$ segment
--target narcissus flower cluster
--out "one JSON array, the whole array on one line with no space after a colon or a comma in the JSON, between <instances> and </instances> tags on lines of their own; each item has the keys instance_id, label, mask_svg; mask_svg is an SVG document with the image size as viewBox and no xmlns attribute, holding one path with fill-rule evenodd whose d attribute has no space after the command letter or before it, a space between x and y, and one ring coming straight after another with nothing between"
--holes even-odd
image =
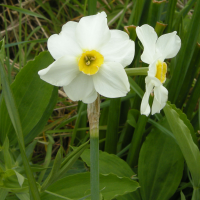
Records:
<instances>
[{"instance_id":1,"label":"narcissus flower cluster","mask_svg":"<svg viewBox=\"0 0 200 200\"><path fill-rule=\"evenodd\" d=\"M50 66L38 72L41 79L55 86L62 86L69 98L74 101L81 100L85 103L93 103L97 97L97 93L106 97L115 98L124 96L129 92L130 87L127 75L124 68L132 62L135 52L135 46L134 42L130 40L128 34L119 30L109 30L107 23L107 17L105 11L95 15L84 17L78 23L71 21L66 23L62 28L60 34L53 34L48 40L47 46L49 51L55 60ZM151 113L153 114L158 113L165 105L168 98L168 90L162 85L166 81L167 65L165 60L176 56L181 46L181 39L176 35L176 31L158 37L154 29L148 25L144 25L136 28L136 33L144 48L144 50L141 56L141 60L149 65L148 75L145 79L146 86L146 90L141 103L141 113L147 116ZM151 109L149 103L149 96L154 91L154 99Z\"/></svg>"},{"instance_id":2,"label":"narcissus flower cluster","mask_svg":"<svg viewBox=\"0 0 200 200\"><path fill-rule=\"evenodd\" d=\"M84 17L79 21L79 23L71 21L66 23L62 28L60 34L53 34L48 40L47 46L50 53L55 60L51 65L39 72L40 78L49 83L56 86L63 86L63 89L70 99L74 101L81 100L85 103L93 103L97 97L97 93L106 97L113 98L125 96L130 89L128 78L124 68L131 63L134 57L135 50L135 46L134 42L130 40L128 34L119 30L109 30L107 23L107 17L105 12L102 12L95 15Z\"/></svg>"},{"instance_id":3,"label":"narcissus flower cluster","mask_svg":"<svg viewBox=\"0 0 200 200\"><path fill-rule=\"evenodd\" d=\"M146 87L146 91L143 97L141 105L141 114L148 116L150 113L149 97L151 92L154 91L154 98L151 111L152 114L159 113L161 109L165 106L168 98L168 90L162 85L166 81L167 65L164 61L166 59L172 58L176 56L181 46L181 42L180 37L176 35L176 31L171 33L162 35L159 39L155 31L150 25L144 25L136 28L136 33L144 48L144 50L141 56L141 60L146 63L149 64L149 68L148 75L145 79Z\"/></svg>"}]
</instances>

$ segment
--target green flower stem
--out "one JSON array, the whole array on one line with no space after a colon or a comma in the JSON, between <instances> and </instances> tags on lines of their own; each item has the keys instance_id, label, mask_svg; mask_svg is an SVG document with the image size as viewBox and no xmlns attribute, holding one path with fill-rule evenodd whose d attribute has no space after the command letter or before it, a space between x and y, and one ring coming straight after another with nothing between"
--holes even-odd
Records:
<instances>
[{"instance_id":1,"label":"green flower stem","mask_svg":"<svg viewBox=\"0 0 200 200\"><path fill-rule=\"evenodd\" d=\"M91 178L91 200L96 200L100 199L99 188L99 125L100 107L100 99L99 94L97 98L94 103L89 104L87 109L89 122L90 128L90 159L91 164L90 168Z\"/></svg>"},{"instance_id":2,"label":"green flower stem","mask_svg":"<svg viewBox=\"0 0 200 200\"><path fill-rule=\"evenodd\" d=\"M147 75L148 69L150 68L146 67L141 67L139 68L126 68L125 70L128 76L145 75Z\"/></svg>"}]
</instances>

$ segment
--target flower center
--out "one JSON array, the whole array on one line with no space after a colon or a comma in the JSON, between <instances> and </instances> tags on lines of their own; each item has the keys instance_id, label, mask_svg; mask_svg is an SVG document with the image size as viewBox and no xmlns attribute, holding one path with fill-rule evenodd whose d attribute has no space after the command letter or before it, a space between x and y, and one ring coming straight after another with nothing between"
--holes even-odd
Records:
<instances>
[{"instance_id":1,"label":"flower center","mask_svg":"<svg viewBox=\"0 0 200 200\"><path fill-rule=\"evenodd\" d=\"M99 68L103 63L104 61L104 57L98 52L94 50L90 51L87 51L83 53L82 54L78 62L79 70L83 72L84 74L91 75L96 74L98 72Z\"/></svg>"},{"instance_id":2,"label":"flower center","mask_svg":"<svg viewBox=\"0 0 200 200\"><path fill-rule=\"evenodd\" d=\"M165 82L166 78L167 68L167 64L165 62L161 62L159 59L156 64L156 69L157 69L155 77L161 81L161 83Z\"/></svg>"}]
</instances>

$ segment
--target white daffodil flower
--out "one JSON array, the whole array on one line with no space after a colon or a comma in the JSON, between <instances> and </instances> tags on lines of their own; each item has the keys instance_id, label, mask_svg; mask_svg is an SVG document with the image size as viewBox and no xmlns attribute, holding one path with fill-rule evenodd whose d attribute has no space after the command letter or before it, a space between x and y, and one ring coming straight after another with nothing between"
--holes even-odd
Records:
<instances>
[{"instance_id":1,"label":"white daffodil flower","mask_svg":"<svg viewBox=\"0 0 200 200\"><path fill-rule=\"evenodd\" d=\"M79 23L71 21L66 23L62 28L60 34L54 34L48 39L47 46L49 51L55 60L50 66L38 72L41 79L55 86L63 86L63 89L70 99L74 101L81 100L85 103L93 103L97 97L97 92L106 97L113 98L125 96L130 89L129 81L124 68L132 62L135 51L135 46L134 42L130 40L128 34L119 30L109 30L107 23L106 12L102 12L95 15L83 17L79 22Z\"/></svg>"},{"instance_id":2,"label":"white daffodil flower","mask_svg":"<svg viewBox=\"0 0 200 200\"><path fill-rule=\"evenodd\" d=\"M149 97L151 92L154 91L154 98L151 112L152 114L159 113L161 109L165 106L168 98L168 91L162 84L166 81L167 65L164 61L166 59L172 58L176 56L181 46L181 42L180 37L176 35L176 31L171 33L162 35L158 38L157 34L151 26L145 24L140 27L137 27L136 30L137 35L143 45L144 50L141 56L141 60L146 63L149 64L149 68L148 75L145 79L146 87L146 91L143 97L140 110L141 110L141 114L148 116L150 113Z\"/></svg>"}]
</instances>

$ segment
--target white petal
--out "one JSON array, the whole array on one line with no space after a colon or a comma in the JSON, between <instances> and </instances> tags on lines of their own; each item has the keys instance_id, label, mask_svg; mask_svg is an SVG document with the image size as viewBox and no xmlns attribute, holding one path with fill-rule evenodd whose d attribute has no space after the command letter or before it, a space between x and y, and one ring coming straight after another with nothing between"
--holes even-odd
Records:
<instances>
[{"instance_id":1,"label":"white petal","mask_svg":"<svg viewBox=\"0 0 200 200\"><path fill-rule=\"evenodd\" d=\"M154 90L154 99L152 107L152 115L156 113L160 113L160 110L163 109L166 104L168 97L168 90L162 85L158 86L160 87L155 87Z\"/></svg>"},{"instance_id":2,"label":"white petal","mask_svg":"<svg viewBox=\"0 0 200 200\"><path fill-rule=\"evenodd\" d=\"M44 69L39 71L38 74L39 74L41 79L53 85L58 86L68 85L77 75L79 73L80 73L77 62L76 58L71 56L65 56L60 58L51 64L51 65Z\"/></svg>"},{"instance_id":3,"label":"white petal","mask_svg":"<svg viewBox=\"0 0 200 200\"><path fill-rule=\"evenodd\" d=\"M100 53L104 56L104 61L107 62L117 62L123 65L123 67L125 67L129 65L132 61L134 57L135 51L135 44L133 40L132 42L129 38L128 34L122 31L118 30L111 30L111 37L109 41L100 49Z\"/></svg>"},{"instance_id":4,"label":"white petal","mask_svg":"<svg viewBox=\"0 0 200 200\"><path fill-rule=\"evenodd\" d=\"M104 63L99 69L98 73L92 76L94 81L94 85L97 92L102 95L106 97L113 98L125 96L130 89L130 85L125 71L122 65L118 63L110 62L106 63Z\"/></svg>"},{"instance_id":5,"label":"white petal","mask_svg":"<svg viewBox=\"0 0 200 200\"><path fill-rule=\"evenodd\" d=\"M80 72L78 76L68 85L63 87L63 88L65 92L71 100L76 101L81 100L85 103L90 103L94 102L97 97L97 93L94 88L93 79L92 81L92 76L86 75L81 72Z\"/></svg>"},{"instance_id":6,"label":"white petal","mask_svg":"<svg viewBox=\"0 0 200 200\"><path fill-rule=\"evenodd\" d=\"M95 15L88 16L81 18L77 26L76 33L76 35L80 45L83 49L92 50L99 50L100 47L104 44L108 42L110 38L110 32L107 23L107 17L105 12L102 12Z\"/></svg>"},{"instance_id":7,"label":"white petal","mask_svg":"<svg viewBox=\"0 0 200 200\"><path fill-rule=\"evenodd\" d=\"M157 35L154 29L150 26L146 24L139 27L137 27L136 30L137 35L143 45L144 49L143 54L141 56L141 60L146 63L150 64L154 61L155 53L155 46L157 39Z\"/></svg>"},{"instance_id":8,"label":"white petal","mask_svg":"<svg viewBox=\"0 0 200 200\"><path fill-rule=\"evenodd\" d=\"M157 60L154 61L154 62L149 65L148 76L155 77L157 70L156 66Z\"/></svg>"},{"instance_id":9,"label":"white petal","mask_svg":"<svg viewBox=\"0 0 200 200\"><path fill-rule=\"evenodd\" d=\"M141 104L140 110L141 114L148 116L150 114L150 110L149 99L150 93L151 93L154 86L153 82L149 80L148 79L148 75L145 79L146 85L146 91L143 97Z\"/></svg>"},{"instance_id":10,"label":"white petal","mask_svg":"<svg viewBox=\"0 0 200 200\"><path fill-rule=\"evenodd\" d=\"M78 24L79 23L72 21L70 21L68 22L62 26L62 32L66 34L70 37L74 39L75 40L76 40L75 31L76 33L76 28Z\"/></svg>"},{"instance_id":11,"label":"white petal","mask_svg":"<svg viewBox=\"0 0 200 200\"><path fill-rule=\"evenodd\" d=\"M181 41L179 37L179 36L176 35L176 31L174 31L174 32L166 34L163 35L158 38L156 45L156 52L157 52L162 55L164 59L171 58L175 57L180 49L181 45Z\"/></svg>"},{"instance_id":12,"label":"white petal","mask_svg":"<svg viewBox=\"0 0 200 200\"><path fill-rule=\"evenodd\" d=\"M60 34L55 34L51 36L50 37L47 42L47 46L49 51L55 60L66 55L69 55L78 57L82 52L82 50L78 43L78 42L75 37L76 27L77 27L77 23L73 22L68 22L62 27L62 32L61 30Z\"/></svg>"}]
</instances>

